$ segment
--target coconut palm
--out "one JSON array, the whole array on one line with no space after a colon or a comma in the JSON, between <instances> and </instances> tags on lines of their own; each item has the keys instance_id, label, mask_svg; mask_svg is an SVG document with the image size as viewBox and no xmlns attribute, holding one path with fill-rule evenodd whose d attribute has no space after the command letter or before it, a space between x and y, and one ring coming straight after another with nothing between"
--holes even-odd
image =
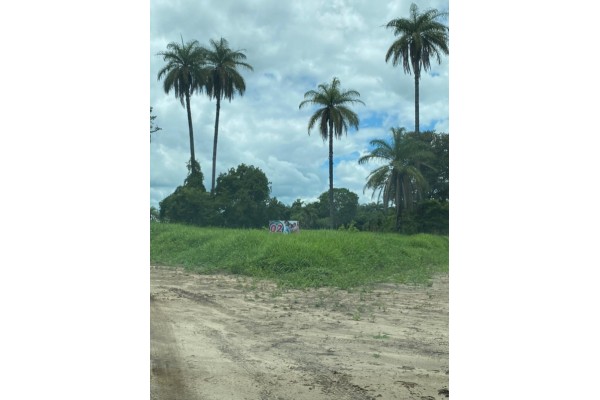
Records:
<instances>
[{"instance_id":1,"label":"coconut palm","mask_svg":"<svg viewBox=\"0 0 600 400\"><path fill-rule=\"evenodd\" d=\"M435 9L430 9L420 14L418 8L413 2L410 8L410 17L391 20L385 27L394 29L394 35L400 37L389 47L385 59L387 63L391 58L393 67L401 62L405 73L414 74L415 86L415 132L419 134L419 82L421 75L421 69L428 71L431 65L431 58L435 57L438 63L441 63L441 54L449 55L448 40L448 27L437 21L438 18L446 16L447 12L440 12Z\"/></svg>"},{"instance_id":2,"label":"coconut palm","mask_svg":"<svg viewBox=\"0 0 600 400\"><path fill-rule=\"evenodd\" d=\"M214 193L215 185L218 134L221 100L225 98L231 101L236 92L241 96L244 94L246 88L244 79L237 70L238 67L243 67L252 71L252 66L243 61L246 57L242 50L231 50L226 39L222 38L218 41L210 39L211 49L204 49L208 74L207 80L205 86L207 95L211 98L216 99L216 112L214 134L212 166L212 178L211 193Z\"/></svg>"},{"instance_id":3,"label":"coconut palm","mask_svg":"<svg viewBox=\"0 0 600 400\"><path fill-rule=\"evenodd\" d=\"M167 51L159 52L158 55L162 56L166 64L158 73L158 80L164 77L163 87L166 94L173 90L176 98L178 98L187 111L191 158L189 164L193 166L197 165L195 158L193 131L190 106L190 96L195 91L201 91L205 82L203 51L196 40L191 41L184 44L182 39L181 45L173 41L167 45ZM192 168L191 173L196 173L195 168Z\"/></svg>"},{"instance_id":4,"label":"coconut palm","mask_svg":"<svg viewBox=\"0 0 600 400\"><path fill-rule=\"evenodd\" d=\"M358 163L362 165L373 160L386 163L371 172L368 177L364 190L373 189L374 193L379 190L378 199L383 195L383 203L385 208L391 203L395 203L396 219L396 228L400 228L400 217L403 210L412 210L415 199L427 190L428 184L420 169L421 165L431 168L428 162L434 157L433 153L429 150L426 143L406 132L406 128L391 128L391 141L379 139L372 140L370 144L372 148L371 152L359 158Z\"/></svg>"},{"instance_id":5,"label":"coconut palm","mask_svg":"<svg viewBox=\"0 0 600 400\"><path fill-rule=\"evenodd\" d=\"M308 129L308 134L317 122L319 126L319 132L323 140L329 140L329 194L330 216L330 228L334 229L333 178L333 137L341 138L343 132L347 134L348 124L358 130L359 122L358 116L348 106L348 104L360 103L364 105L364 102L359 99L360 93L354 90L348 90L344 91L340 89L340 82L338 78L334 77L331 84L321 83L318 87L318 91L312 90L306 92L304 96L305 100L300 103L299 108L309 105L315 105L321 107L309 118Z\"/></svg>"}]
</instances>

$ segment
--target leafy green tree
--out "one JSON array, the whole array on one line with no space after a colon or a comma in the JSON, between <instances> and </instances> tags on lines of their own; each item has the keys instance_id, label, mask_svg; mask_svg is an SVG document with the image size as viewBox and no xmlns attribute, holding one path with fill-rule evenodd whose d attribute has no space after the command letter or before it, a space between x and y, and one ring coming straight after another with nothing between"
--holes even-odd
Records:
<instances>
[{"instance_id":1,"label":"leafy green tree","mask_svg":"<svg viewBox=\"0 0 600 400\"><path fill-rule=\"evenodd\" d=\"M430 167L429 163L434 156L425 143L407 134L405 128L391 128L391 141L376 139L369 142L373 148L370 153L361 157L358 161L361 165L373 160L385 162L385 164L375 169L369 174L365 189L379 190L379 198L383 193L383 203L386 208L389 203L394 203L396 208L396 228L400 229L400 217L403 209L409 211L413 208L415 201L422 197L422 193L427 190L428 184L420 169L422 166Z\"/></svg>"},{"instance_id":2,"label":"leafy green tree","mask_svg":"<svg viewBox=\"0 0 600 400\"><path fill-rule=\"evenodd\" d=\"M348 224L353 220L356 215L358 207L358 195L345 188L335 188L333 191L333 201L336 218L336 223L335 227ZM319 197L320 216L325 217L329 208L329 192L324 192Z\"/></svg>"},{"instance_id":3,"label":"leafy green tree","mask_svg":"<svg viewBox=\"0 0 600 400\"><path fill-rule=\"evenodd\" d=\"M204 177L199 163L194 160L194 162L189 161L187 165L188 171L188 175L184 182L184 186L197 188L204 192L207 192L203 183Z\"/></svg>"},{"instance_id":4,"label":"leafy green tree","mask_svg":"<svg viewBox=\"0 0 600 400\"><path fill-rule=\"evenodd\" d=\"M373 202L371 203L359 205L355 219L357 228L362 231L383 231L388 217L388 213L383 204Z\"/></svg>"},{"instance_id":5,"label":"leafy green tree","mask_svg":"<svg viewBox=\"0 0 600 400\"><path fill-rule=\"evenodd\" d=\"M436 160L437 164L433 166L438 172L438 173L434 181L432 178L430 198L437 199L441 201L449 201L449 136L446 132L441 134L437 134L432 143L433 151L436 156Z\"/></svg>"},{"instance_id":6,"label":"leafy green tree","mask_svg":"<svg viewBox=\"0 0 600 400\"><path fill-rule=\"evenodd\" d=\"M394 29L394 35L398 37L389 48L385 58L386 62L392 59L392 65L396 66L401 62L405 73L414 74L415 88L415 132L419 134L419 82L421 75L421 70L428 71L431 65L431 58L435 57L440 64L442 54L449 55L448 38L448 27L437 20L441 17L445 17L447 13L432 9L419 13L417 5L413 3L410 8L410 17L394 19L387 23L386 28Z\"/></svg>"},{"instance_id":7,"label":"leafy green tree","mask_svg":"<svg viewBox=\"0 0 600 400\"><path fill-rule=\"evenodd\" d=\"M267 207L267 220L279 220L281 219L286 220L290 220L290 208L280 201L275 197L268 200Z\"/></svg>"},{"instance_id":8,"label":"leafy green tree","mask_svg":"<svg viewBox=\"0 0 600 400\"><path fill-rule=\"evenodd\" d=\"M304 207L304 202L300 199L299 198L294 201L290 207L290 219L294 220L298 220L299 218L302 214Z\"/></svg>"},{"instance_id":9,"label":"leafy green tree","mask_svg":"<svg viewBox=\"0 0 600 400\"><path fill-rule=\"evenodd\" d=\"M301 219L303 223L306 228L317 228L318 226L317 222L318 218L318 202L312 202L305 205L303 209L303 219Z\"/></svg>"},{"instance_id":10,"label":"leafy green tree","mask_svg":"<svg viewBox=\"0 0 600 400\"><path fill-rule=\"evenodd\" d=\"M201 91L206 81L206 74L203 68L205 63L204 58L204 52L196 40L184 44L182 39L181 45L173 41L167 45L167 51L159 52L158 55L162 56L166 64L158 73L158 80L163 79L163 87L166 94L168 94L172 91L186 109L187 113L190 147L190 161L193 168L196 164L194 145L193 130L190 105L190 97L192 93Z\"/></svg>"},{"instance_id":11,"label":"leafy green tree","mask_svg":"<svg viewBox=\"0 0 600 400\"><path fill-rule=\"evenodd\" d=\"M246 88L244 79L238 71L239 66L253 71L252 66L245 62L246 56L243 50L231 50L226 39L222 38L218 41L210 39L211 49L204 49L205 58L208 74L205 86L207 95L211 98L216 99L216 113L214 131L212 167L211 193L214 193L216 168L217 148L221 100L226 98L231 102L236 92L241 96L244 94Z\"/></svg>"},{"instance_id":12,"label":"leafy green tree","mask_svg":"<svg viewBox=\"0 0 600 400\"><path fill-rule=\"evenodd\" d=\"M429 190L424 194L424 199L435 199L444 202L449 200L449 135L446 133L437 133L433 131L426 131L419 134L410 133L414 138L423 142L429 147L434 156L430 163L433 168L422 169L421 171L428 182L429 186Z\"/></svg>"},{"instance_id":13,"label":"leafy green tree","mask_svg":"<svg viewBox=\"0 0 600 400\"><path fill-rule=\"evenodd\" d=\"M152 115L153 108L151 105L150 110L150 142L151 140L151 135L154 133L159 131L163 129L155 125L154 120L156 119L156 115Z\"/></svg>"},{"instance_id":14,"label":"leafy green tree","mask_svg":"<svg viewBox=\"0 0 600 400\"><path fill-rule=\"evenodd\" d=\"M359 99L360 93L354 90L342 90L340 87L340 82L338 78L334 77L331 84L323 83L319 85L317 91L311 90L305 93L304 99L299 106L300 109L307 105L315 105L319 107L315 113L310 117L308 125L308 133L318 122L319 132L323 140L329 140L329 190L330 228L334 230L335 222L333 176L333 137L341 138L342 133L346 133L349 125L357 130L359 126L359 120L358 115L347 106L356 103L365 104Z\"/></svg>"},{"instance_id":15,"label":"leafy green tree","mask_svg":"<svg viewBox=\"0 0 600 400\"><path fill-rule=\"evenodd\" d=\"M290 219L299 221L301 229L309 229L317 227L316 221L318 220L319 216L319 204L318 202L303 204L303 201L300 199L296 199L293 203L290 208Z\"/></svg>"},{"instance_id":16,"label":"leafy green tree","mask_svg":"<svg viewBox=\"0 0 600 400\"><path fill-rule=\"evenodd\" d=\"M417 223L417 228L419 232L448 235L449 231L449 204L448 202L431 199L419 203L416 208L415 213L415 220Z\"/></svg>"},{"instance_id":17,"label":"leafy green tree","mask_svg":"<svg viewBox=\"0 0 600 400\"><path fill-rule=\"evenodd\" d=\"M214 225L219 225L219 218L214 200L207 192L203 184L203 174L197 161L195 166L188 162L188 169L189 173L182 186L177 187L174 192L159 203L160 210L159 217L161 221L183 223L201 226Z\"/></svg>"},{"instance_id":18,"label":"leafy green tree","mask_svg":"<svg viewBox=\"0 0 600 400\"><path fill-rule=\"evenodd\" d=\"M168 196L159 203L160 211L160 220L165 222L180 223L202 226L214 225L217 218L216 211L213 200L209 193L196 187L182 186L178 186L172 194Z\"/></svg>"},{"instance_id":19,"label":"leafy green tree","mask_svg":"<svg viewBox=\"0 0 600 400\"><path fill-rule=\"evenodd\" d=\"M248 228L265 226L268 222L267 213L267 204L270 192L268 179L262 170L253 166L248 166L241 164L235 169L231 168L227 173L221 173L217 179L214 197L225 225L229 227L241 227Z\"/></svg>"}]
</instances>

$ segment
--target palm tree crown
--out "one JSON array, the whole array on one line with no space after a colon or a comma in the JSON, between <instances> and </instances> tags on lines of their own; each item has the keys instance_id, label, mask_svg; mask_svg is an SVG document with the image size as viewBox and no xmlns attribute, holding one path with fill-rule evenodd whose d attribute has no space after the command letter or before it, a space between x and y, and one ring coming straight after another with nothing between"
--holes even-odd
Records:
<instances>
[{"instance_id":1,"label":"palm tree crown","mask_svg":"<svg viewBox=\"0 0 600 400\"><path fill-rule=\"evenodd\" d=\"M238 71L238 67L243 67L251 71L253 70L253 66L243 61L247 58L243 50L231 50L226 39L222 38L218 41L210 39L211 49L204 49L205 53L206 66L209 74L206 84L206 92L209 98L232 100L236 92L242 97L246 89L245 81Z\"/></svg>"},{"instance_id":2,"label":"palm tree crown","mask_svg":"<svg viewBox=\"0 0 600 400\"><path fill-rule=\"evenodd\" d=\"M360 93L355 90L348 90L344 91L340 89L340 83L339 79L334 77L331 84L322 83L318 86L318 91L312 90L305 93L304 99L299 106L300 109L307 105L316 105L320 107L309 119L308 128L309 135L312 128L318 123L319 127L319 132L324 141L329 139L329 191L330 213L330 225L333 230L334 227L333 186L333 137L340 138L343 133L347 133L348 125L358 130L359 122L358 116L346 104L360 103L364 105L364 102L359 99Z\"/></svg>"},{"instance_id":3,"label":"palm tree crown","mask_svg":"<svg viewBox=\"0 0 600 400\"><path fill-rule=\"evenodd\" d=\"M407 133L405 128L391 128L391 141L376 139L369 142L373 148L370 153L360 157L358 161L361 165L373 160L386 163L375 169L369 174L365 189L379 190L379 197L383 196L383 203L386 208L391 202L395 203L397 224L398 229L402 209L411 209L416 196L424 192L429 185L420 170L421 166L432 167L427 163L432 160L434 156L425 143L417 138L412 133Z\"/></svg>"},{"instance_id":4,"label":"palm tree crown","mask_svg":"<svg viewBox=\"0 0 600 400\"><path fill-rule=\"evenodd\" d=\"M308 134L314 126L319 121L319 132L324 140L328 139L330 132L337 138L341 138L343 132L347 134L348 124L358 130L359 119L356 113L355 113L346 106L347 103L360 103L364 105L364 102L356 97L360 97L360 93L354 90L340 91L340 82L338 78L333 78L332 84L327 84L323 83L318 86L319 91L311 90L306 92L304 96L305 100L300 103L299 108L303 108L307 104L321 106L309 119L308 130Z\"/></svg>"},{"instance_id":5,"label":"palm tree crown","mask_svg":"<svg viewBox=\"0 0 600 400\"><path fill-rule=\"evenodd\" d=\"M389 48L385 58L386 62L392 59L392 65L396 66L401 62L405 73L409 74L414 73L415 85L415 131L419 133L419 82L421 69L428 71L431 66L431 58L433 57L441 64L441 54L449 55L448 40L448 27L437 21L438 18L446 16L447 13L432 9L419 13L418 7L413 3L410 8L410 17L391 20L385 27L394 29L394 35L399 37Z\"/></svg>"},{"instance_id":6,"label":"palm tree crown","mask_svg":"<svg viewBox=\"0 0 600 400\"><path fill-rule=\"evenodd\" d=\"M204 52L196 40L184 44L182 39L181 45L173 41L167 45L167 51L159 52L158 55L163 57L166 64L158 73L158 80L164 78L163 87L166 94L169 94L173 90L176 98L178 98L187 111L191 155L190 162L192 166L196 165L195 158L193 134L190 105L190 95L195 91L201 91L205 83L206 77L203 67L204 63ZM198 172L192 167L192 173Z\"/></svg>"},{"instance_id":7,"label":"palm tree crown","mask_svg":"<svg viewBox=\"0 0 600 400\"><path fill-rule=\"evenodd\" d=\"M244 79L237 70L238 67L243 67L250 70L253 70L252 66L243 61L246 57L242 50L231 50L226 39L222 38L218 41L210 39L211 49L204 49L205 53L208 76L205 87L207 96L216 99L216 111L213 146L213 156L211 192L214 194L216 174L216 166L218 134L221 100L225 98L231 101L236 92L241 96L244 94L246 88Z\"/></svg>"}]
</instances>

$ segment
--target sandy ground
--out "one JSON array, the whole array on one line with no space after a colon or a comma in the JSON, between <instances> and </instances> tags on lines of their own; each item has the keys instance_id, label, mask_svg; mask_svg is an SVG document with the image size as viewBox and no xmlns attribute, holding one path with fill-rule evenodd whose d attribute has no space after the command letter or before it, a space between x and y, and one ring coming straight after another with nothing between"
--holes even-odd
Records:
<instances>
[{"instance_id":1,"label":"sandy ground","mask_svg":"<svg viewBox=\"0 0 600 400\"><path fill-rule=\"evenodd\" d=\"M431 287L420 287L388 284L350 291L330 289L282 290L273 284L246 278L222 275L206 276L187 273L183 270L163 267L151 267L151 399L163 400L226 399L446 399L448 395L449 372L448 317L448 275L436 277Z\"/></svg>"}]
</instances>

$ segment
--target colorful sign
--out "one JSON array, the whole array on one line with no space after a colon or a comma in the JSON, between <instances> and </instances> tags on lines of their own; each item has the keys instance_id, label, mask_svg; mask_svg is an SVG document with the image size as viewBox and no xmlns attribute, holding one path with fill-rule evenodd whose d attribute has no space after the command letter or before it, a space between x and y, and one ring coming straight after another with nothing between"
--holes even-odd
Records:
<instances>
[{"instance_id":1,"label":"colorful sign","mask_svg":"<svg viewBox=\"0 0 600 400\"><path fill-rule=\"evenodd\" d=\"M275 233L282 233L286 234L293 233L299 233L299 221L283 220L270 220L269 223L269 228L270 232Z\"/></svg>"}]
</instances>

